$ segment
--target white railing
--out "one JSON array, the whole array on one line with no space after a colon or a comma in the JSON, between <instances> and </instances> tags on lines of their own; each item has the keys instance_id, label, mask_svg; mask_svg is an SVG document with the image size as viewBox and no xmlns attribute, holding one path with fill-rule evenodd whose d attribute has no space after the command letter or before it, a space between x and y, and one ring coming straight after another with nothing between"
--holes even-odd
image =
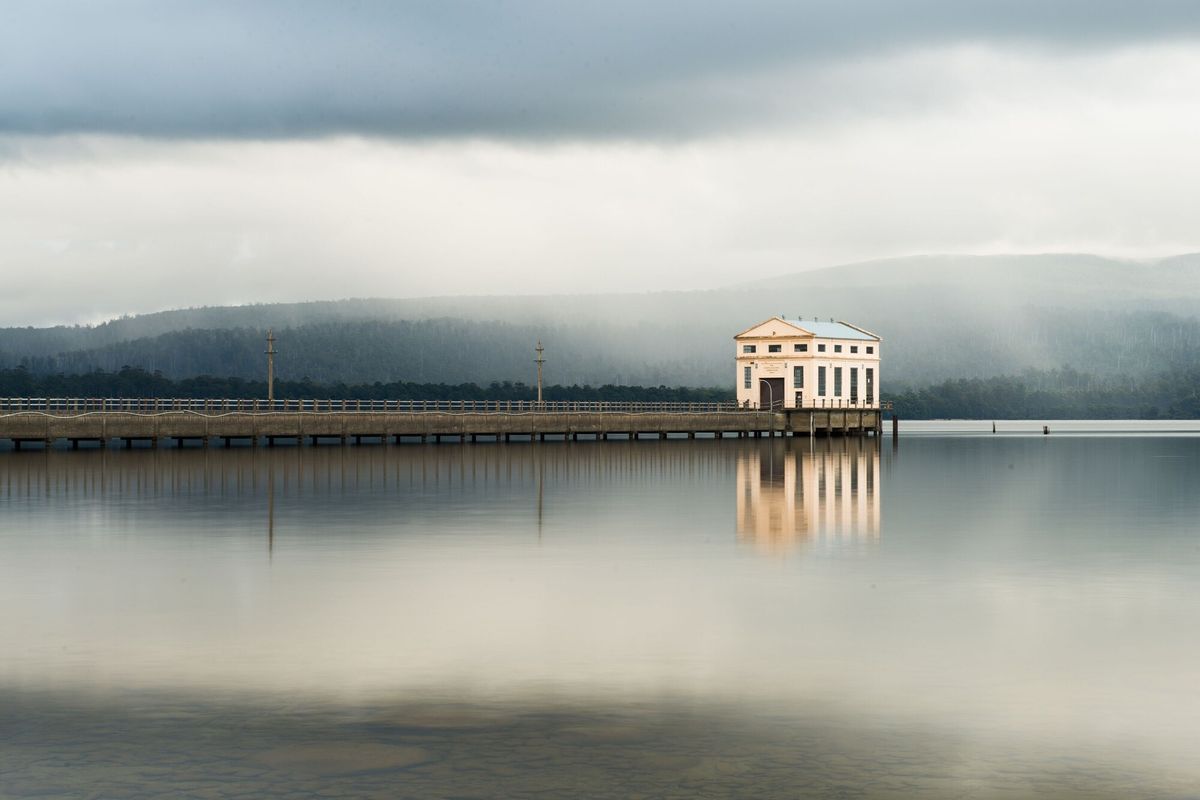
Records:
<instances>
[{"instance_id":1,"label":"white railing","mask_svg":"<svg viewBox=\"0 0 1200 800\"><path fill-rule=\"evenodd\" d=\"M229 399L33 398L0 398L0 413L38 412L53 414L70 414L99 412L160 413L176 411L203 414L252 413L452 413L526 414L531 413L723 413L749 410L733 402L681 402L571 401L491 400L348 400L326 399L285 400Z\"/></svg>"}]
</instances>

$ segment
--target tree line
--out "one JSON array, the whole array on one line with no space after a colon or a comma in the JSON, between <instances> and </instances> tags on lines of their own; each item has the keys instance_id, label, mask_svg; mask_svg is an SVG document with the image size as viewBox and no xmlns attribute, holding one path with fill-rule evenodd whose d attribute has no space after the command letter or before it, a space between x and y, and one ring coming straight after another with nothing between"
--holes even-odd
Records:
<instances>
[{"instance_id":1,"label":"tree line","mask_svg":"<svg viewBox=\"0 0 1200 800\"><path fill-rule=\"evenodd\" d=\"M882 396L893 403L895 414L906 419L964 418L969 419L1200 419L1200 368L1162 373L1149 378L1101 377L1067 368L1025 372L1020 375L959 379L918 386L893 384ZM266 381L206 375L177 379L129 365L117 371L41 374L21 367L0 369L0 397L67 397L249 399L267 397ZM384 382L361 383L319 382L307 379L275 381L275 395L277 399L502 400L527 400L536 398L536 388L522 382L460 383ZM672 386L557 384L544 387L545 400L718 402L735 400L733 388Z\"/></svg>"},{"instance_id":2,"label":"tree line","mask_svg":"<svg viewBox=\"0 0 1200 800\"><path fill-rule=\"evenodd\" d=\"M266 381L206 375L177 379L139 368L126 366L116 371L96 371L72 374L39 374L21 367L0 369L0 397L10 397L259 399L267 397ZM457 383L385 382L360 383L318 382L307 378L296 381L276 380L274 384L275 399L452 400L536 400L536 388L522 382L498 381L482 385L472 382ZM716 402L734 400L734 392L726 389L660 386L555 384L543 387L544 400Z\"/></svg>"},{"instance_id":3,"label":"tree line","mask_svg":"<svg viewBox=\"0 0 1200 800\"><path fill-rule=\"evenodd\" d=\"M1200 368L1160 373L1144 378L1102 377L1063 368L1049 371L1026 371L1020 375L948 380L923 386L897 386L885 393L894 405L894 414L909 419L1200 419Z\"/></svg>"}]
</instances>

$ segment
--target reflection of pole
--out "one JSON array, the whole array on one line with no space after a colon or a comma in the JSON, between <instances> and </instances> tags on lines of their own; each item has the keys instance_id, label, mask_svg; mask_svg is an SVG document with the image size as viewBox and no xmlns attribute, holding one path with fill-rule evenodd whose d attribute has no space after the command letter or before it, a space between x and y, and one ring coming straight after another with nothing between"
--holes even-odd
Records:
<instances>
[{"instance_id":1,"label":"reflection of pole","mask_svg":"<svg viewBox=\"0 0 1200 800\"><path fill-rule=\"evenodd\" d=\"M544 349L539 339L535 349L538 357L534 360L537 366L537 401L539 408L543 403L543 365L545 362L543 355Z\"/></svg>"},{"instance_id":2,"label":"reflection of pole","mask_svg":"<svg viewBox=\"0 0 1200 800\"><path fill-rule=\"evenodd\" d=\"M537 520L538 540L540 545L542 539L543 517L543 471L539 452L537 464L538 476L537 515Z\"/></svg>"},{"instance_id":3,"label":"reflection of pole","mask_svg":"<svg viewBox=\"0 0 1200 800\"><path fill-rule=\"evenodd\" d=\"M273 460L268 460L268 549L269 559L273 558L274 522L274 465Z\"/></svg>"},{"instance_id":4,"label":"reflection of pole","mask_svg":"<svg viewBox=\"0 0 1200 800\"><path fill-rule=\"evenodd\" d=\"M274 401L273 385L274 375L273 363L276 352L274 345L276 340L273 334L273 330L269 330L267 340L267 350L266 350L268 369L267 385L268 393L268 402Z\"/></svg>"}]
</instances>

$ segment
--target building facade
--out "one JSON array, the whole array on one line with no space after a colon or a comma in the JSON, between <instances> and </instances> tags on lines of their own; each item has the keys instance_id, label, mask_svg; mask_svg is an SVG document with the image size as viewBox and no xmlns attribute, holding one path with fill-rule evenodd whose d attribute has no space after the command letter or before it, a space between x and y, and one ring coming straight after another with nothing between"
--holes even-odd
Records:
<instances>
[{"instance_id":1,"label":"building facade","mask_svg":"<svg viewBox=\"0 0 1200 800\"><path fill-rule=\"evenodd\" d=\"M773 317L735 336L737 375L737 398L739 405L750 408L851 408L874 409L879 408L880 354L881 339L875 334L845 322Z\"/></svg>"}]
</instances>

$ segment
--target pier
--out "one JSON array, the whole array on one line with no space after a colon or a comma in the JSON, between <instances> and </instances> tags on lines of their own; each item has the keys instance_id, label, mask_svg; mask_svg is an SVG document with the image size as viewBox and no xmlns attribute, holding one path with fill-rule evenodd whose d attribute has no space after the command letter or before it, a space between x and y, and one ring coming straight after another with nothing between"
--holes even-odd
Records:
<instances>
[{"instance_id":1,"label":"pier","mask_svg":"<svg viewBox=\"0 0 1200 800\"><path fill-rule=\"evenodd\" d=\"M0 398L0 440L9 440L17 450L34 443L48 447L56 442L105 447L116 441L126 446L172 444L268 445L287 444L518 441L661 438L879 435L885 408L853 406L791 409L751 409L732 403L537 401L255 400L15 398Z\"/></svg>"}]
</instances>

